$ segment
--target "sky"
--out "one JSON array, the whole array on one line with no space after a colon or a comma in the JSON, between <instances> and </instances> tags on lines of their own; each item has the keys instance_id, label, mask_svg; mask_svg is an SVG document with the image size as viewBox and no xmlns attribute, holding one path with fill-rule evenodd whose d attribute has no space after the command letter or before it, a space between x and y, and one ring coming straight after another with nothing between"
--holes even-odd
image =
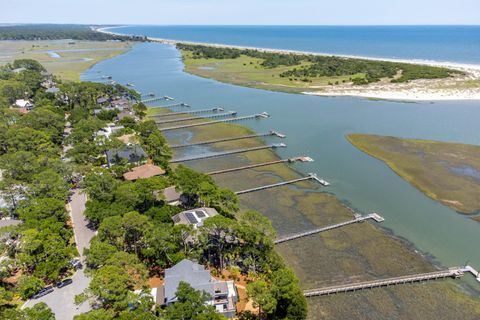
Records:
<instances>
[{"instance_id":1,"label":"sky","mask_svg":"<svg viewBox=\"0 0 480 320\"><path fill-rule=\"evenodd\" d=\"M447 24L480 25L480 0L237 0L68 0L0 0L0 23L73 23L96 24L144 24L167 25L410 25Z\"/></svg>"}]
</instances>

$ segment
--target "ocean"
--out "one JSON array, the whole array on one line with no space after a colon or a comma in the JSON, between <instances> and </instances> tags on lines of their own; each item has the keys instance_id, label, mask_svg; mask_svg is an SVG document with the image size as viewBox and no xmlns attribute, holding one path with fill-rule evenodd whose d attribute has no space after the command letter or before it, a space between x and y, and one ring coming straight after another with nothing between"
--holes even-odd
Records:
<instances>
[{"instance_id":1,"label":"ocean","mask_svg":"<svg viewBox=\"0 0 480 320\"><path fill-rule=\"evenodd\" d=\"M133 34L166 39L234 45L278 49L282 49L380 58L425 60L443 62L452 62L470 64L480 64L480 26L127 26L112 29L111 31L128 34Z\"/></svg>"}]
</instances>

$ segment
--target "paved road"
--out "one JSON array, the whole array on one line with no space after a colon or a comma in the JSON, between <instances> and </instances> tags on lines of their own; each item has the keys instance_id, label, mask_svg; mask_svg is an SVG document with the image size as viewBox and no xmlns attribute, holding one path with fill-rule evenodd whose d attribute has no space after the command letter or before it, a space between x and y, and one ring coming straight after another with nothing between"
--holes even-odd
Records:
<instances>
[{"instance_id":1,"label":"paved road","mask_svg":"<svg viewBox=\"0 0 480 320\"><path fill-rule=\"evenodd\" d=\"M82 293L85 288L87 288L90 282L90 278L87 278L84 274L84 268L76 272L72 277L73 283L65 287L59 289L55 289L52 293L38 299L28 300L21 308L31 307L37 303L44 302L51 308L54 313L57 320L70 320L76 315L87 312L91 309L87 301L78 307L74 303L74 299L75 295Z\"/></svg>"},{"instance_id":2,"label":"paved road","mask_svg":"<svg viewBox=\"0 0 480 320\"><path fill-rule=\"evenodd\" d=\"M88 227L88 220L84 217L85 205L87 199L86 195L82 191L77 189L74 193L69 204L72 221L75 235L75 239L79 253L83 257L83 251L85 248L89 248L90 241L95 234L95 232Z\"/></svg>"},{"instance_id":3,"label":"paved road","mask_svg":"<svg viewBox=\"0 0 480 320\"><path fill-rule=\"evenodd\" d=\"M51 293L41 298L27 301L21 308L30 307L39 302L45 302L52 310L55 314L57 320L70 320L76 315L89 311L90 307L88 303L84 303L78 307L74 304L74 296L84 291L88 286L91 279L84 274L84 268L76 271L72 277L73 283L60 289L56 289ZM83 249L89 247L89 242L96 233L87 226L88 222L84 216L85 206L87 199L85 194L80 190L74 190L74 193L69 204L69 210L71 215L77 248L81 256L82 261L84 260Z\"/></svg>"}]
</instances>

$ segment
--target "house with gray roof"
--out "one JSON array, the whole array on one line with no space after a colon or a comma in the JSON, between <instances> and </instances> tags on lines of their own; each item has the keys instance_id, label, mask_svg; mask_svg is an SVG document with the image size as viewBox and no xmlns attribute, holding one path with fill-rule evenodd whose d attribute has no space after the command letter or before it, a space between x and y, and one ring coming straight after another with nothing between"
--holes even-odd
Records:
<instances>
[{"instance_id":1,"label":"house with gray roof","mask_svg":"<svg viewBox=\"0 0 480 320\"><path fill-rule=\"evenodd\" d=\"M164 284L156 288L153 288L151 292L155 302L163 306L167 306L177 302L176 292L180 282L188 283L193 289L203 291L209 294L211 299L206 302L206 304L214 306L217 311L227 317L231 318L235 316L236 312L236 304L238 300L238 295L233 281L221 281L212 277L210 273L205 267L190 260L184 259L173 267L165 270Z\"/></svg>"},{"instance_id":2,"label":"house with gray roof","mask_svg":"<svg viewBox=\"0 0 480 320\"><path fill-rule=\"evenodd\" d=\"M145 161L148 156L141 146L137 144L127 144L120 148L108 150L106 154L108 166L111 166L125 160L129 163L138 164Z\"/></svg>"}]
</instances>

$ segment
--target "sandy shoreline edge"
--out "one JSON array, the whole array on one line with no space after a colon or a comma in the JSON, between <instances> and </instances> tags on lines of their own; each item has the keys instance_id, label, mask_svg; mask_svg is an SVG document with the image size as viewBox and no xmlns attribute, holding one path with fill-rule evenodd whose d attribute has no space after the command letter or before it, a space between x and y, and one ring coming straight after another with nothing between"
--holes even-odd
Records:
<instances>
[{"instance_id":1,"label":"sandy shoreline edge","mask_svg":"<svg viewBox=\"0 0 480 320\"><path fill-rule=\"evenodd\" d=\"M350 55L322 53L314 52L283 49L263 48L244 46L211 43L165 39L153 37L146 37L149 41L173 45L180 43L196 45L202 45L221 48L250 49L266 52L292 54L302 54L321 56L333 56L345 58L360 59L375 61L382 61L450 68L464 72L466 76L458 77L450 79L432 80L418 80L412 81L406 84L373 84L365 86L354 86L348 87L342 86L329 88L308 88L302 94L324 96L349 96L365 98L392 100L421 101L462 100L480 100L480 65L449 62L444 62L428 60L404 59L380 58ZM110 31L113 29L127 26L114 26L110 27L95 28L96 31L114 35L126 35ZM457 88L456 83L471 81L479 82L473 88ZM451 86L451 88L442 88L442 83Z\"/></svg>"}]
</instances>

